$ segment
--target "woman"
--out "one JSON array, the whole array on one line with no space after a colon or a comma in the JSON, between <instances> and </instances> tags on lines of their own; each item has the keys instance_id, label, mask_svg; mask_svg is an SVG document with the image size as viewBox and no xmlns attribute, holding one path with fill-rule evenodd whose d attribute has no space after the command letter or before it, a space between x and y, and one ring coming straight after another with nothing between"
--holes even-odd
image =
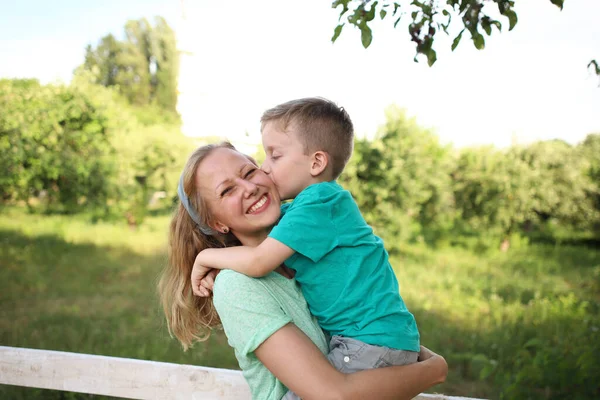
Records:
<instances>
[{"instance_id":1,"label":"woman","mask_svg":"<svg viewBox=\"0 0 600 400\"><path fill-rule=\"evenodd\" d=\"M192 296L190 274L197 253L206 248L257 244L266 238L270 229L280 217L280 200L271 179L258 168L253 160L238 152L228 143L201 147L192 154L185 167L180 183L180 203L173 217L170 228L169 261L159 282L159 292L170 330L187 350L194 341L206 340L212 327L222 324L255 399L297 398L295 394L304 399L351 398L409 399L431 386L445 380L447 366L443 358L423 348L421 356L424 361L406 366L382 368L345 375L334 369L326 359L327 344L323 333L310 313L290 270L283 266L266 277L255 279L227 270L215 277L213 297L201 298Z\"/></svg>"}]
</instances>

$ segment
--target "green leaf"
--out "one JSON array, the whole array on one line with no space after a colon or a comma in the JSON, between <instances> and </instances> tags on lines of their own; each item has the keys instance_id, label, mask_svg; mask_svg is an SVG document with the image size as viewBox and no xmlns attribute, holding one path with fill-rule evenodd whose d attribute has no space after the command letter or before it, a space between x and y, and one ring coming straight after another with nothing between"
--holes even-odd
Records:
<instances>
[{"instance_id":1,"label":"green leaf","mask_svg":"<svg viewBox=\"0 0 600 400\"><path fill-rule=\"evenodd\" d=\"M380 18L383 20L387 14L387 11L384 9L383 8L380 12Z\"/></svg>"},{"instance_id":2,"label":"green leaf","mask_svg":"<svg viewBox=\"0 0 600 400\"><path fill-rule=\"evenodd\" d=\"M552 4L557 5L555 6L559 7L562 11L563 7L564 0L550 0Z\"/></svg>"},{"instance_id":3,"label":"green leaf","mask_svg":"<svg viewBox=\"0 0 600 400\"><path fill-rule=\"evenodd\" d=\"M437 58L437 56L435 51L433 48L429 48L426 52L427 60L428 60L428 64L430 67L436 62Z\"/></svg>"},{"instance_id":4,"label":"green leaf","mask_svg":"<svg viewBox=\"0 0 600 400\"><path fill-rule=\"evenodd\" d=\"M513 29L516 25L518 21L517 15L514 11L510 10L506 10L504 15L509 19L509 31Z\"/></svg>"},{"instance_id":5,"label":"green leaf","mask_svg":"<svg viewBox=\"0 0 600 400\"><path fill-rule=\"evenodd\" d=\"M416 20L416 19L418 15L418 11L413 11L411 14L411 19L412 17L413 21Z\"/></svg>"},{"instance_id":6,"label":"green leaf","mask_svg":"<svg viewBox=\"0 0 600 400\"><path fill-rule=\"evenodd\" d=\"M400 6L398 3L394 3L394 7L393 16L395 16Z\"/></svg>"},{"instance_id":7,"label":"green leaf","mask_svg":"<svg viewBox=\"0 0 600 400\"><path fill-rule=\"evenodd\" d=\"M335 28L333 37L331 39L332 43L334 43L340 35L342 31L344 24L340 24Z\"/></svg>"},{"instance_id":8,"label":"green leaf","mask_svg":"<svg viewBox=\"0 0 600 400\"><path fill-rule=\"evenodd\" d=\"M590 68L590 67L594 67L594 71L596 75L600 75L600 67L599 63L595 60L591 60L588 65L587 67Z\"/></svg>"},{"instance_id":9,"label":"green leaf","mask_svg":"<svg viewBox=\"0 0 600 400\"><path fill-rule=\"evenodd\" d=\"M491 34L491 24L489 20L490 19L482 19L481 21L481 25L483 29L489 37Z\"/></svg>"},{"instance_id":10,"label":"green leaf","mask_svg":"<svg viewBox=\"0 0 600 400\"><path fill-rule=\"evenodd\" d=\"M493 360L491 360L481 369L479 379L482 380L486 379L488 377L496 370L497 364L498 363Z\"/></svg>"},{"instance_id":11,"label":"green leaf","mask_svg":"<svg viewBox=\"0 0 600 400\"><path fill-rule=\"evenodd\" d=\"M492 25L496 26L499 32L501 32L502 28L502 26L500 22L496 20L492 20L491 23Z\"/></svg>"},{"instance_id":12,"label":"green leaf","mask_svg":"<svg viewBox=\"0 0 600 400\"><path fill-rule=\"evenodd\" d=\"M451 48L452 51L454 51L456 47L457 47L461 40L463 34L465 30L464 28L457 36L453 41Z\"/></svg>"},{"instance_id":13,"label":"green leaf","mask_svg":"<svg viewBox=\"0 0 600 400\"><path fill-rule=\"evenodd\" d=\"M370 28L365 24L360 25L361 33L361 41L364 48L368 48L372 41L372 32Z\"/></svg>"},{"instance_id":14,"label":"green leaf","mask_svg":"<svg viewBox=\"0 0 600 400\"><path fill-rule=\"evenodd\" d=\"M483 36L477 32L472 36L475 47L479 50L480 50L484 49L485 45L485 40Z\"/></svg>"},{"instance_id":15,"label":"green leaf","mask_svg":"<svg viewBox=\"0 0 600 400\"><path fill-rule=\"evenodd\" d=\"M376 0L371 6L371 7L367 13L366 14L364 19L368 22L368 21L372 21L375 17L375 13L376 7L378 3Z\"/></svg>"},{"instance_id":16,"label":"green leaf","mask_svg":"<svg viewBox=\"0 0 600 400\"><path fill-rule=\"evenodd\" d=\"M349 0L337 0L332 3L332 8L336 8L340 5L342 5L343 8L341 12L340 13L338 21L341 20L342 16L349 10L348 4Z\"/></svg>"},{"instance_id":17,"label":"green leaf","mask_svg":"<svg viewBox=\"0 0 600 400\"><path fill-rule=\"evenodd\" d=\"M401 18L402 17L398 17L394 23L393 27L396 28L397 24L400 22Z\"/></svg>"},{"instance_id":18,"label":"green leaf","mask_svg":"<svg viewBox=\"0 0 600 400\"><path fill-rule=\"evenodd\" d=\"M540 339L536 338L531 338L533 339L529 339L523 346L523 348L536 347L537 347L543 344L543 343Z\"/></svg>"}]
</instances>

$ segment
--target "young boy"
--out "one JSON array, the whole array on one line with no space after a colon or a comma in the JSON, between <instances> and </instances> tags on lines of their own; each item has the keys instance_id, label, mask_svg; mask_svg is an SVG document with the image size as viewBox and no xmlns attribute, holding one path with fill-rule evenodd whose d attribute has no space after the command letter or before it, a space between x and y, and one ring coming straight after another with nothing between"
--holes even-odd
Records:
<instances>
[{"instance_id":1,"label":"young boy","mask_svg":"<svg viewBox=\"0 0 600 400\"><path fill-rule=\"evenodd\" d=\"M407 309L399 293L398 284L382 241L366 223L350 193L335 182L351 156L353 145L353 125L347 112L330 101L320 98L307 98L287 102L266 111L261 118L263 144L267 157L262 168L273 180L282 200L293 199L293 203L282 205L282 217L267 239L256 247L239 247L205 250L197 256L192 275L192 285L196 289L208 268L231 269L250 276L264 276L284 263L293 270L311 311L325 332L331 336L329 359L336 368L347 373L384 366L416 363L420 347L419 335L414 317Z\"/></svg>"}]
</instances>

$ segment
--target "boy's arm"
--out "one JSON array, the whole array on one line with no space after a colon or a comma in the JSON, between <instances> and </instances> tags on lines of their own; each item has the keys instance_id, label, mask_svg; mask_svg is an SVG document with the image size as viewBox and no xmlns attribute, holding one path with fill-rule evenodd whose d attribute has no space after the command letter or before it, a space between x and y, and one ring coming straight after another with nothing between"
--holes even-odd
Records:
<instances>
[{"instance_id":1,"label":"boy's arm","mask_svg":"<svg viewBox=\"0 0 600 400\"><path fill-rule=\"evenodd\" d=\"M194 265L195 270L199 265L206 268L225 269L230 269L252 277L259 277L264 276L277 268L287 259L294 254L294 250L280 242L271 238L266 238L258 247L240 246L218 249L206 249L200 252L196 258Z\"/></svg>"}]
</instances>

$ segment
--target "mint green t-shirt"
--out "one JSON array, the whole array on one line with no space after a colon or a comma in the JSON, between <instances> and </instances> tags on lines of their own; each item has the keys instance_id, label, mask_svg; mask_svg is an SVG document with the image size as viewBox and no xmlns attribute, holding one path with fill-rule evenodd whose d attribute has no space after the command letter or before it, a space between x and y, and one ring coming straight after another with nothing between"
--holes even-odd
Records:
<instances>
[{"instance_id":1,"label":"mint green t-shirt","mask_svg":"<svg viewBox=\"0 0 600 400\"><path fill-rule=\"evenodd\" d=\"M323 333L316 320L310 313L304 298L295 279L288 279L274 271L263 278L252 278L231 270L223 270L218 274L214 286L214 304L219 315L230 346L234 349L237 360L251 391L253 399L280 400L289 390L259 361L254 352L266 339L288 323L293 323L308 336L324 355L328 352L328 345Z\"/></svg>"},{"instance_id":2,"label":"mint green t-shirt","mask_svg":"<svg viewBox=\"0 0 600 400\"><path fill-rule=\"evenodd\" d=\"M284 264L296 271L295 277L300 285L311 312L317 319L321 327L331 335L338 335L359 340L372 345L384 346L400 350L420 351L419 333L414 317L407 309L399 293L399 286L381 239L374 234L372 228L366 223L350 193L335 182L324 182L308 186L288 205L283 206L284 215L269 236L292 248L295 252Z\"/></svg>"}]
</instances>

